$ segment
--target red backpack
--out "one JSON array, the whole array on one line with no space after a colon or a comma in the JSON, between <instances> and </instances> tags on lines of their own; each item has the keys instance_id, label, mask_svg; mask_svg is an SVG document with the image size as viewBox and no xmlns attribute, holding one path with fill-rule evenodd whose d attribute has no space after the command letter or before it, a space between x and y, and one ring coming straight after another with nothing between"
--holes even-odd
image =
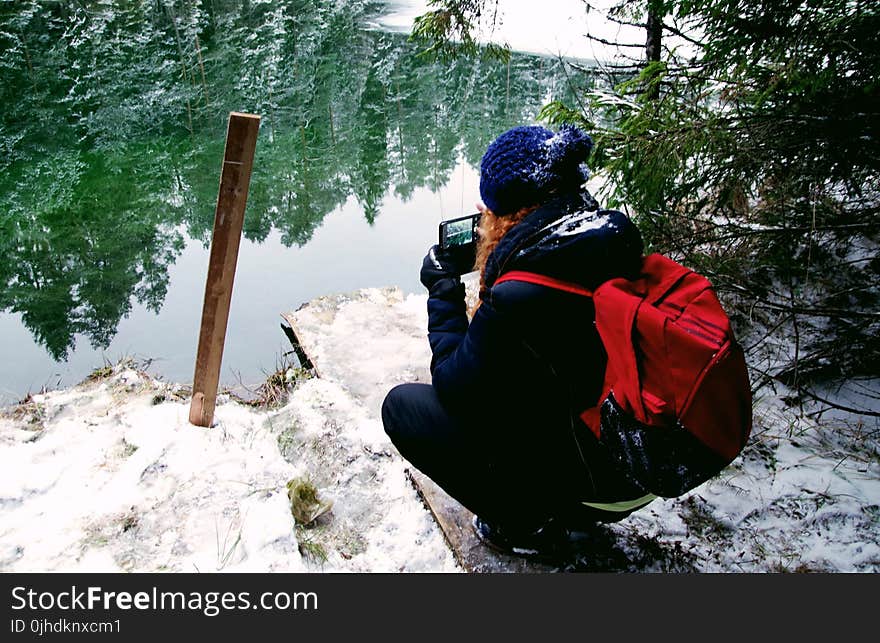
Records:
<instances>
[{"instance_id":1,"label":"red backpack","mask_svg":"<svg viewBox=\"0 0 880 643\"><path fill-rule=\"evenodd\" d=\"M679 495L715 475L735 458L745 445L751 429L751 392L743 351L735 339L728 319L708 279L661 255L646 256L639 279L616 278L605 282L592 292L579 285L524 271L505 272L495 283L511 280L525 281L593 298L596 326L608 357L602 393L596 406L585 410L580 416L598 438L606 444L635 481L648 492L667 497Z\"/></svg>"}]
</instances>

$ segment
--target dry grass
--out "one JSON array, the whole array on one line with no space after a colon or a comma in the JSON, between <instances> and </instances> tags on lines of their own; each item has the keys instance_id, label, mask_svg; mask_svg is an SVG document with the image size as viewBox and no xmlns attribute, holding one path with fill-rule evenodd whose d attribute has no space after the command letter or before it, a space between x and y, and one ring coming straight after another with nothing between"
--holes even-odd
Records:
<instances>
[{"instance_id":1,"label":"dry grass","mask_svg":"<svg viewBox=\"0 0 880 643\"><path fill-rule=\"evenodd\" d=\"M274 372L266 374L266 379L255 390L251 390L242 383L239 376L239 385L251 394L252 398L244 398L229 391L226 393L238 402L255 408L266 409L278 408L287 403L290 393L299 382L309 379L314 375L310 369L295 366L290 357L291 353L283 353L276 361L276 368Z\"/></svg>"},{"instance_id":2,"label":"dry grass","mask_svg":"<svg viewBox=\"0 0 880 643\"><path fill-rule=\"evenodd\" d=\"M300 554L312 562L322 565L328 560L328 554L324 545L316 539L313 533L301 527L297 529L297 535L298 547Z\"/></svg>"},{"instance_id":3,"label":"dry grass","mask_svg":"<svg viewBox=\"0 0 880 643\"><path fill-rule=\"evenodd\" d=\"M43 430L46 417L46 410L45 405L34 400L33 395L29 393L17 404L7 409L0 410L1 415L23 424L23 428L37 432Z\"/></svg>"}]
</instances>

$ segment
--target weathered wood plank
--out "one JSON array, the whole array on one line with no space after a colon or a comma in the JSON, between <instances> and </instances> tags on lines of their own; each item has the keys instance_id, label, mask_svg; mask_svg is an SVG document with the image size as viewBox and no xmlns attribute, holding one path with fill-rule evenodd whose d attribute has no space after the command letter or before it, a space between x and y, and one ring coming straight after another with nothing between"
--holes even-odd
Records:
<instances>
[{"instance_id":1,"label":"weathered wood plank","mask_svg":"<svg viewBox=\"0 0 880 643\"><path fill-rule=\"evenodd\" d=\"M443 533L459 564L467 571L473 573L508 572L518 572L522 573L552 571L553 568L519 557L505 555L486 546L478 539L471 525L473 514L456 501L425 475L414 469L407 469L406 473Z\"/></svg>"},{"instance_id":2,"label":"weathered wood plank","mask_svg":"<svg viewBox=\"0 0 880 643\"><path fill-rule=\"evenodd\" d=\"M193 396L189 417L191 424L206 427L212 425L235 273L245 210L260 120L259 116L232 112L229 117L225 149L217 202L193 383Z\"/></svg>"}]
</instances>

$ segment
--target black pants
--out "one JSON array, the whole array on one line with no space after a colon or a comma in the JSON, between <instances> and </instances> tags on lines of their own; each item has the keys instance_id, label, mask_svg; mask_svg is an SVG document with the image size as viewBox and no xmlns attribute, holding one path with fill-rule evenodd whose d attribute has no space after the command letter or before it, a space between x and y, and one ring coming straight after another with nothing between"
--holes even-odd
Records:
<instances>
[{"instance_id":1,"label":"black pants","mask_svg":"<svg viewBox=\"0 0 880 643\"><path fill-rule=\"evenodd\" d=\"M516 529L533 529L553 517L572 529L584 528L598 521L613 522L626 516L630 512L611 512L585 506L580 501L611 502L635 499L643 495L616 468L594 435L581 423L575 436L571 425L559 428L511 424L488 431L485 424L450 414L440 402L432 385L425 384L402 384L391 390L383 403L382 417L385 430L401 454L412 464L470 510L489 522Z\"/></svg>"}]
</instances>

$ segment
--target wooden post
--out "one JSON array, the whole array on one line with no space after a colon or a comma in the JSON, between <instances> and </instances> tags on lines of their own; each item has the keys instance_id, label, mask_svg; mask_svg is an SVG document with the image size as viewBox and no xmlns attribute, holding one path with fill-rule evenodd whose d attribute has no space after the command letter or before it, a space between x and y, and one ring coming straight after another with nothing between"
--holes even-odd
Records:
<instances>
[{"instance_id":1,"label":"wooden post","mask_svg":"<svg viewBox=\"0 0 880 643\"><path fill-rule=\"evenodd\" d=\"M260 120L260 116L232 112L229 117L225 151L216 210L193 384L193 396L189 418L191 424L207 427L212 424L235 273L252 166Z\"/></svg>"}]
</instances>

